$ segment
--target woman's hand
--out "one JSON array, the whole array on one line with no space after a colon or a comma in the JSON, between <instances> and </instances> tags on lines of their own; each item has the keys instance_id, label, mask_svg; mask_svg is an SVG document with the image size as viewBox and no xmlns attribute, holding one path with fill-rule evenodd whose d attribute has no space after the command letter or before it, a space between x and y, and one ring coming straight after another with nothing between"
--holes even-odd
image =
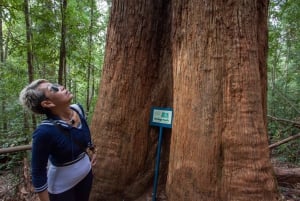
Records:
<instances>
[{"instance_id":1,"label":"woman's hand","mask_svg":"<svg viewBox=\"0 0 300 201\"><path fill-rule=\"evenodd\" d=\"M93 153L92 153L90 158L92 167L94 167L96 165L97 159L97 153L95 152Z\"/></svg>"},{"instance_id":2,"label":"woman's hand","mask_svg":"<svg viewBox=\"0 0 300 201\"><path fill-rule=\"evenodd\" d=\"M97 148L94 146L90 147L87 149L87 152L89 156L91 163L92 167L96 165L97 155Z\"/></svg>"}]
</instances>

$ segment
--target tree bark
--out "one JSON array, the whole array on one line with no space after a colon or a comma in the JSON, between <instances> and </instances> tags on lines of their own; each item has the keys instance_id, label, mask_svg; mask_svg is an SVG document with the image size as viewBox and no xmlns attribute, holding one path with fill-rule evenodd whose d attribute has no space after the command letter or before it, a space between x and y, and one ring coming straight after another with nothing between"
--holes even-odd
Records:
<instances>
[{"instance_id":1,"label":"tree bark","mask_svg":"<svg viewBox=\"0 0 300 201\"><path fill-rule=\"evenodd\" d=\"M266 127L266 67L267 33L267 13L268 1L204 1L201 5L197 0L175 1L172 9L175 16L172 20L173 34L173 44L172 48L174 69L173 73L174 81L174 125L172 131L172 136L168 177L167 184L167 192L169 199L173 201L188 200L204 200L208 201L223 200L246 200L267 201L276 200L276 182L273 176L273 170L269 158Z\"/></svg>"},{"instance_id":2,"label":"tree bark","mask_svg":"<svg viewBox=\"0 0 300 201\"><path fill-rule=\"evenodd\" d=\"M115 201L120 200L132 200L139 196L152 186L158 130L149 126L150 110L152 106L171 107L172 99L171 57L169 41L170 25L169 18L169 1L153 0L149 1L141 0L126 1L122 0L117 0L112 2L111 15L108 30L106 49L103 71L98 100L94 113L91 125L91 130L94 136L95 142L99 148L98 155L98 165L95 169L95 182L91 200ZM166 130L163 141L166 146L162 149L161 164L162 169L160 173L162 179L167 177L163 172L167 169L168 148L170 133Z\"/></svg>"}]
</instances>

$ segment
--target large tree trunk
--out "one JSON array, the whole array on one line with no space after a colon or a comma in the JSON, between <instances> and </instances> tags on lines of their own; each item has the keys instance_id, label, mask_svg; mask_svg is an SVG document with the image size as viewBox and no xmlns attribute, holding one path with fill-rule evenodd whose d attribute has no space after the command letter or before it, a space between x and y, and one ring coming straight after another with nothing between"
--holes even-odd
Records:
<instances>
[{"instance_id":1,"label":"large tree trunk","mask_svg":"<svg viewBox=\"0 0 300 201\"><path fill-rule=\"evenodd\" d=\"M224 200L239 200L272 201L277 199L276 188L276 183L269 157L266 127L266 61L267 39L267 11L268 1L242 1L238 0L228 1L204 1L200 4L198 0L175 1L173 5L173 13L179 14L174 17L172 23L174 41L172 46L174 73L174 125L172 131L170 158L167 186L167 192L170 201L195 200L215 201Z\"/></svg>"},{"instance_id":2,"label":"large tree trunk","mask_svg":"<svg viewBox=\"0 0 300 201\"><path fill-rule=\"evenodd\" d=\"M266 60L267 38L267 0L257 1L245 1L235 0L231 1L189 0L134 0L130 1L114 0L112 6L107 41L104 69L99 96L92 122L91 128L98 150L98 164L95 170L95 183L91 200L110 201L133 200L152 186L158 129L149 127L150 106L174 107L174 121L172 132L165 131L160 174L162 187L166 183L168 201L221 201L238 200L273 201L277 199L276 183L269 157L266 127ZM168 178L166 182L166 171L169 159ZM169 155L170 136L171 142L170 160Z\"/></svg>"},{"instance_id":3,"label":"large tree trunk","mask_svg":"<svg viewBox=\"0 0 300 201\"><path fill-rule=\"evenodd\" d=\"M149 126L150 108L154 106L170 107L172 102L171 58L169 40L169 20L168 1L153 0L149 1L141 0L129 1L117 0L112 3L110 23L108 30L106 51L99 97L92 121L91 128L96 144L99 148L98 155L98 165L95 169L95 183L92 195L92 200L114 201L124 200L131 200L140 195L151 185L153 180L155 156L158 130ZM168 152L163 148L162 152L161 167L166 169L167 165L166 160ZM164 143L169 142L170 134L166 132Z\"/></svg>"}]
</instances>

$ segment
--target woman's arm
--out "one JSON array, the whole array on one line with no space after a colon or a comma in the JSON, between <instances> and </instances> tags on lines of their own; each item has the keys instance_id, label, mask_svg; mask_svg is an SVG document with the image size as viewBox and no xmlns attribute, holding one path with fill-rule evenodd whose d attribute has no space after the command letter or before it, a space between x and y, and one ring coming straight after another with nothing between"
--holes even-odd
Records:
<instances>
[{"instance_id":1,"label":"woman's arm","mask_svg":"<svg viewBox=\"0 0 300 201\"><path fill-rule=\"evenodd\" d=\"M34 189L35 192L37 192L40 198L45 198L40 200L43 201L47 201L50 199L46 197L49 195L48 194L47 187L47 167L49 152L49 146L51 146L51 141L47 136L44 128L43 130L41 125L33 132L32 147L31 168L32 182ZM45 195L41 197L39 194L42 193L41 195Z\"/></svg>"},{"instance_id":2,"label":"woman's arm","mask_svg":"<svg viewBox=\"0 0 300 201\"><path fill-rule=\"evenodd\" d=\"M39 196L40 201L50 201L48 193L48 191L46 190L43 191L38 193L38 198Z\"/></svg>"}]
</instances>

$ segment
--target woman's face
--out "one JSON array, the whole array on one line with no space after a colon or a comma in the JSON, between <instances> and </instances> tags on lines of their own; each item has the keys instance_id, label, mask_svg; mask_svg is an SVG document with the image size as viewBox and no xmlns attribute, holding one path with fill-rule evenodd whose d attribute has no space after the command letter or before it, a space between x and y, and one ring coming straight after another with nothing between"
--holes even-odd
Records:
<instances>
[{"instance_id":1,"label":"woman's face","mask_svg":"<svg viewBox=\"0 0 300 201\"><path fill-rule=\"evenodd\" d=\"M56 106L62 106L66 105L66 106L70 104L73 97L73 94L71 93L66 89L62 86L58 84L48 83L50 82L44 82L46 83L41 83L38 88L38 89L43 90L44 93L46 98L46 101L50 101L52 103Z\"/></svg>"}]
</instances>

